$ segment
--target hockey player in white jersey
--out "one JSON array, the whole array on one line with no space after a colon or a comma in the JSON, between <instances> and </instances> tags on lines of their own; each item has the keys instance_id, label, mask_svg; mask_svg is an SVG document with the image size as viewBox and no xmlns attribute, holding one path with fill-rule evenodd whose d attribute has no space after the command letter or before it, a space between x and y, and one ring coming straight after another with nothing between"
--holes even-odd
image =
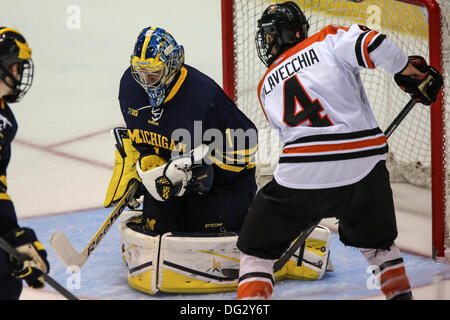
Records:
<instances>
[{"instance_id":1,"label":"hockey player in white jersey","mask_svg":"<svg viewBox=\"0 0 450 320\"><path fill-rule=\"evenodd\" d=\"M324 218L335 217L339 220L339 237L345 245L359 248L370 265L376 266L381 288L387 299L412 299L411 288L400 251L394 242L397 236L396 220L388 172L386 168L387 140L376 121L366 96L360 76L361 69L380 67L394 75L398 85L418 102L428 105L435 101L442 84L442 77L420 57L409 57L384 35L366 27L354 24L349 27L330 25L308 38L309 23L300 9L293 1L269 6L258 22L256 44L259 57L269 68L258 87L258 94L263 111L271 127L278 131L284 147L273 179L258 192L244 223L237 245L241 252L239 284L237 294L239 299L254 299L269 298L273 291L273 264L300 233Z\"/></svg>"}]
</instances>

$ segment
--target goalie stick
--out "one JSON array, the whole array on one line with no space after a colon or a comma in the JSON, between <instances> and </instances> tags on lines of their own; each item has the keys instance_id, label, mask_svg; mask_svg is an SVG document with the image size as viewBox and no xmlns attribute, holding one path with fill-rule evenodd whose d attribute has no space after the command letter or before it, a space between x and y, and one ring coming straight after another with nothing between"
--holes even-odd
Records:
<instances>
[{"instance_id":1,"label":"goalie stick","mask_svg":"<svg viewBox=\"0 0 450 320\"><path fill-rule=\"evenodd\" d=\"M113 223L114 223L137 192L140 182L134 181L131 185L128 190L119 202L103 224L89 243L81 253L77 252L64 233L60 231L55 232L50 241L52 247L60 259L68 266L77 266L81 268L109 230Z\"/></svg>"},{"instance_id":2,"label":"goalie stick","mask_svg":"<svg viewBox=\"0 0 450 320\"><path fill-rule=\"evenodd\" d=\"M302 232L299 236L286 252L275 262L273 268L273 272L275 273L282 269L285 264L287 263L294 254L305 242L309 235L310 235L320 222ZM387 139L389 138L399 125L413 108L416 103L412 98L410 100L388 127L384 133ZM224 275L229 277L236 280L239 276L239 269L225 269L221 271Z\"/></svg>"},{"instance_id":3,"label":"goalie stick","mask_svg":"<svg viewBox=\"0 0 450 320\"><path fill-rule=\"evenodd\" d=\"M57 282L47 274L46 273L42 273L42 277L43 277L46 283L47 283L67 299L70 300L80 300L76 297ZM28 257L23 254L19 252L8 243L7 241L0 237L0 248L2 249L9 254L15 259L19 262L24 262L22 261L28 260Z\"/></svg>"}]
</instances>

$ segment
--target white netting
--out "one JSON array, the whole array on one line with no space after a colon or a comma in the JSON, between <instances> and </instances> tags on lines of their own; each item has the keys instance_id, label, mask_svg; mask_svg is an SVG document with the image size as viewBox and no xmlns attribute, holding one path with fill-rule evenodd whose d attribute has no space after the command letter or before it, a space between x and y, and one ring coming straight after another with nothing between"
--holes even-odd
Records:
<instances>
[{"instance_id":1,"label":"white netting","mask_svg":"<svg viewBox=\"0 0 450 320\"><path fill-rule=\"evenodd\" d=\"M409 55L421 55L429 62L428 12L426 8L395 0L367 0L362 2L343 0L301 0L297 1L310 22L310 36L329 24L349 25L355 23L365 25L385 34L396 43ZM236 65L237 104L257 126L259 130L259 149L257 161L258 177L261 183L268 181L264 176L271 175L277 163L281 147L277 134L269 128L263 113L260 108L256 91L257 85L267 69L259 60L256 52L254 39L257 21L266 7L272 3L285 1L255 0L234 0L234 22ZM418 104L410 113L389 139L390 152L388 166L393 182L406 182L422 187L431 188L431 169L430 112L429 107ZM391 74L381 70L363 70L362 77L368 97L381 129L385 130L409 100L409 96L402 92L396 85ZM449 123L450 117L449 107L450 95L449 71L450 61L449 43L450 7L449 0L439 0L442 8L442 26L444 67L446 81L443 123ZM445 141L450 138L447 130L445 130ZM447 226L450 225L450 214L447 214ZM448 163L449 153L446 149L445 158ZM444 173L448 182L448 173ZM447 239L447 247L450 247L450 243ZM450 193L446 188L446 195Z\"/></svg>"}]
</instances>

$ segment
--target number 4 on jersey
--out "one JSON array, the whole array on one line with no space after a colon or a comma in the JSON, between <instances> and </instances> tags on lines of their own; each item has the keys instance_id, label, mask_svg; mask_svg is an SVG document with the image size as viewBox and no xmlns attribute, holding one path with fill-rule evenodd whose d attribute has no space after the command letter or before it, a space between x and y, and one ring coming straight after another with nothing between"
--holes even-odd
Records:
<instances>
[{"instance_id":1,"label":"number 4 on jersey","mask_svg":"<svg viewBox=\"0 0 450 320\"><path fill-rule=\"evenodd\" d=\"M328 116L324 113L324 109L319 100L317 99L313 101L311 99L298 79L296 75L287 80L284 85L284 110L283 119L286 124L291 127L296 127L309 121L308 126L319 127L331 126L333 125Z\"/></svg>"}]
</instances>

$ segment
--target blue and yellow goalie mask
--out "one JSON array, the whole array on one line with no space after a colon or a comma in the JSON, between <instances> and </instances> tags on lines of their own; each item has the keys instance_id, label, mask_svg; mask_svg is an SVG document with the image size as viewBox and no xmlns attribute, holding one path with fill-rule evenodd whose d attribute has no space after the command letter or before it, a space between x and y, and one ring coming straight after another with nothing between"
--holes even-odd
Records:
<instances>
[{"instance_id":1,"label":"blue and yellow goalie mask","mask_svg":"<svg viewBox=\"0 0 450 320\"><path fill-rule=\"evenodd\" d=\"M155 107L160 105L164 102L167 92L169 86L184 63L184 51L183 46L178 45L174 38L168 32L163 29L155 27L147 27L141 31L137 39L131 58L131 71L134 78L144 89L148 93L150 100L150 105Z\"/></svg>"}]
</instances>

